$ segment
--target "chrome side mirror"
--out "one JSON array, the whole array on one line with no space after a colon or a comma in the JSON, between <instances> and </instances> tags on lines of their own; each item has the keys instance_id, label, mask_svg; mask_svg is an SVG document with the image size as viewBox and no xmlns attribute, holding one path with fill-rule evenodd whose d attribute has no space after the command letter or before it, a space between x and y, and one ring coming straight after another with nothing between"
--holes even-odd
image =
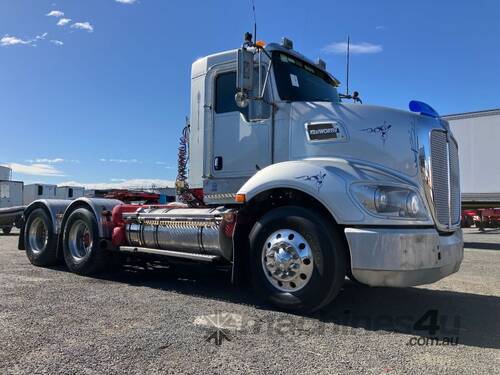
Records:
<instances>
[{"instance_id":1,"label":"chrome side mirror","mask_svg":"<svg viewBox=\"0 0 500 375\"><path fill-rule=\"evenodd\" d=\"M253 88L254 57L253 53L244 48L240 48L238 51L237 62L237 78L236 87L238 91L251 91Z\"/></svg>"}]
</instances>

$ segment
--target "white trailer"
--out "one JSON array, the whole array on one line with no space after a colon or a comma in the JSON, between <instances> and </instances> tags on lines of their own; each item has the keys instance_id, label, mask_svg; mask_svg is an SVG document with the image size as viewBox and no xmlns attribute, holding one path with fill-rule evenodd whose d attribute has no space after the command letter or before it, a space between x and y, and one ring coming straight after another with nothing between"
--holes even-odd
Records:
<instances>
[{"instance_id":1,"label":"white trailer","mask_svg":"<svg viewBox=\"0 0 500 375\"><path fill-rule=\"evenodd\" d=\"M33 202L40 199L56 199L56 185L35 183L36 184L29 184L24 186L23 199L24 205L28 205Z\"/></svg>"},{"instance_id":2,"label":"white trailer","mask_svg":"<svg viewBox=\"0 0 500 375\"><path fill-rule=\"evenodd\" d=\"M67 199L72 200L84 196L84 191L85 191L84 187L72 186L57 186L56 191L56 198L59 199Z\"/></svg>"},{"instance_id":3,"label":"white trailer","mask_svg":"<svg viewBox=\"0 0 500 375\"><path fill-rule=\"evenodd\" d=\"M488 208L500 206L500 167L496 158L500 139L500 109L481 111L449 115L442 117L448 121L459 146L462 203L464 207L473 208Z\"/></svg>"}]
</instances>

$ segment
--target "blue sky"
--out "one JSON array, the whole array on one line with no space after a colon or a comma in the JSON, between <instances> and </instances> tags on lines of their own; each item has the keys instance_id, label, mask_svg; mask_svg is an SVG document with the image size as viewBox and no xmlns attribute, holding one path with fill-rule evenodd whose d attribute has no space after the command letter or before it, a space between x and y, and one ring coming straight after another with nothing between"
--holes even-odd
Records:
<instances>
[{"instance_id":1,"label":"blue sky","mask_svg":"<svg viewBox=\"0 0 500 375\"><path fill-rule=\"evenodd\" d=\"M56 183L71 181L88 184L138 184L161 183L175 179L178 138L189 110L190 65L197 57L240 46L244 32L253 29L250 0L179 1L175 0L0 0L0 162L13 165L15 179ZM387 1L383 0L334 1L256 0L259 40L278 41L285 35L294 40L295 48L311 58L321 57L327 62L329 70L341 81L345 80L345 60L342 43L350 34L352 49L350 88L360 92L364 102L406 109L409 101L415 98L426 101L443 114L480 110L500 107L500 47L500 2L496 0Z\"/></svg>"}]
</instances>

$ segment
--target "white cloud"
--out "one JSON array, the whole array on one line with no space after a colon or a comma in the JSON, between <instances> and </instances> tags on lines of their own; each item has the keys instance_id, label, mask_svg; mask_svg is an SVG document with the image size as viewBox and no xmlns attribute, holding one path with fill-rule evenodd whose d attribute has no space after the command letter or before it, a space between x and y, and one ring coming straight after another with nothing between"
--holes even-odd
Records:
<instances>
[{"instance_id":1,"label":"white cloud","mask_svg":"<svg viewBox=\"0 0 500 375\"><path fill-rule=\"evenodd\" d=\"M56 40L50 40L50 42L58 46L62 46L64 43L62 41Z\"/></svg>"},{"instance_id":2,"label":"white cloud","mask_svg":"<svg viewBox=\"0 0 500 375\"><path fill-rule=\"evenodd\" d=\"M379 53L383 51L382 45L374 44L366 42L359 43L350 43L349 49L351 54L372 54ZM322 49L322 52L326 53L341 54L345 54L347 51L347 42L340 42L336 43L333 43L326 46Z\"/></svg>"},{"instance_id":3,"label":"white cloud","mask_svg":"<svg viewBox=\"0 0 500 375\"><path fill-rule=\"evenodd\" d=\"M55 158L51 159L47 158L37 158L33 160L26 160L26 162L31 163L43 163L52 164L65 162L65 159L61 158Z\"/></svg>"},{"instance_id":4,"label":"white cloud","mask_svg":"<svg viewBox=\"0 0 500 375\"><path fill-rule=\"evenodd\" d=\"M28 164L12 163L4 164L12 169L15 173L30 175L43 176L65 176L63 172L51 166L53 165L36 163L27 165Z\"/></svg>"},{"instance_id":5,"label":"white cloud","mask_svg":"<svg viewBox=\"0 0 500 375\"><path fill-rule=\"evenodd\" d=\"M160 165L167 169L173 169L174 167L165 162L161 161L157 161L153 164L158 165Z\"/></svg>"},{"instance_id":6,"label":"white cloud","mask_svg":"<svg viewBox=\"0 0 500 375\"><path fill-rule=\"evenodd\" d=\"M171 180L153 179L131 179L127 180L123 179L111 179L111 182L105 182L85 183L74 181L67 181L59 183L59 185L64 185L83 186L87 189L142 189L146 190L154 188L169 187L175 187L175 182Z\"/></svg>"},{"instance_id":7,"label":"white cloud","mask_svg":"<svg viewBox=\"0 0 500 375\"><path fill-rule=\"evenodd\" d=\"M386 29L386 26L380 25L379 25L374 28L377 30L381 30Z\"/></svg>"},{"instance_id":8,"label":"white cloud","mask_svg":"<svg viewBox=\"0 0 500 375\"><path fill-rule=\"evenodd\" d=\"M62 18L57 22L57 26L64 26L70 23L71 21L71 19L67 18Z\"/></svg>"},{"instance_id":9,"label":"white cloud","mask_svg":"<svg viewBox=\"0 0 500 375\"><path fill-rule=\"evenodd\" d=\"M34 44L36 41L45 39L48 34L49 33L43 33L43 34L35 36L35 38L27 40L24 40L20 38L6 34L0 40L0 46L4 46L23 45L27 45L36 46L36 44Z\"/></svg>"},{"instance_id":10,"label":"white cloud","mask_svg":"<svg viewBox=\"0 0 500 375\"><path fill-rule=\"evenodd\" d=\"M136 3L137 0L114 0L117 2L123 4L132 4Z\"/></svg>"},{"instance_id":11,"label":"white cloud","mask_svg":"<svg viewBox=\"0 0 500 375\"><path fill-rule=\"evenodd\" d=\"M25 40L12 36L8 35L4 35L0 40L0 45L3 46L9 46L21 44L31 44L31 41L27 40Z\"/></svg>"},{"instance_id":12,"label":"white cloud","mask_svg":"<svg viewBox=\"0 0 500 375\"><path fill-rule=\"evenodd\" d=\"M89 32L93 32L94 30L93 26L88 22L78 22L71 25L71 28L85 30Z\"/></svg>"},{"instance_id":13,"label":"white cloud","mask_svg":"<svg viewBox=\"0 0 500 375\"><path fill-rule=\"evenodd\" d=\"M51 11L47 14L45 15L48 16L56 17L60 17L64 16L64 12L57 10L53 10Z\"/></svg>"},{"instance_id":14,"label":"white cloud","mask_svg":"<svg viewBox=\"0 0 500 375\"><path fill-rule=\"evenodd\" d=\"M116 159L112 158L110 159L102 158L98 160L102 162L117 163L141 163L139 160L135 159Z\"/></svg>"}]
</instances>

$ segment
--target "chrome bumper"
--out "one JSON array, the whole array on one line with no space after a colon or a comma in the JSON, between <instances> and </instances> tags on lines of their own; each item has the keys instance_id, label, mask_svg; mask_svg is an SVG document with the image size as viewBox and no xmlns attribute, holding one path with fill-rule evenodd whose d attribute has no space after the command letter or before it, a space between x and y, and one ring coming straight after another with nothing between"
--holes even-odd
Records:
<instances>
[{"instance_id":1,"label":"chrome bumper","mask_svg":"<svg viewBox=\"0 0 500 375\"><path fill-rule=\"evenodd\" d=\"M402 287L433 283L459 270L463 257L463 242L462 231L458 230L451 235L440 236L435 229L370 229L346 228L345 232L350 250L352 275L360 282L372 286L395 286Z\"/></svg>"}]
</instances>

